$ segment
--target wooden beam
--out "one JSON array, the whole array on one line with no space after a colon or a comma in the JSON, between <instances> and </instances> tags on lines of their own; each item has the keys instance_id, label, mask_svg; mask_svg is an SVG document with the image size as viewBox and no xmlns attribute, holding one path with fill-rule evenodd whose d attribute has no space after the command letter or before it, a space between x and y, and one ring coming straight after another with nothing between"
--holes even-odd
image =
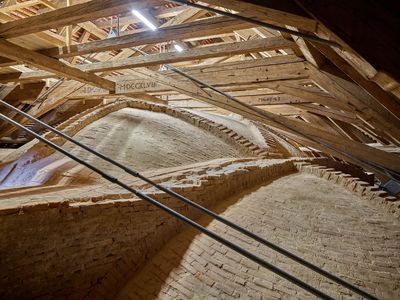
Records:
<instances>
[{"instance_id":1,"label":"wooden beam","mask_svg":"<svg viewBox=\"0 0 400 300\"><path fill-rule=\"evenodd\" d=\"M326 73L317 69L312 65L308 63L308 67L311 78L317 82L333 96L338 99L355 107L358 115L364 119L369 121L376 127L389 133L393 134L396 139L400 139L400 121L376 100L377 99L371 97L362 90L359 86L335 76Z\"/></svg>"},{"instance_id":2,"label":"wooden beam","mask_svg":"<svg viewBox=\"0 0 400 300\"><path fill-rule=\"evenodd\" d=\"M72 25L69 25L65 27L66 31L65 35L66 41L66 46L69 47L72 43ZM71 6L71 0L66 0L67 2L67 7Z\"/></svg>"},{"instance_id":3,"label":"wooden beam","mask_svg":"<svg viewBox=\"0 0 400 300\"><path fill-rule=\"evenodd\" d=\"M317 93L313 92L287 81L281 80L282 81L267 82L262 84L262 85L271 89L285 93L294 96L309 100L309 101L318 103L330 107L346 111L354 111L354 108L352 108L343 102L339 101L330 95L329 94Z\"/></svg>"},{"instance_id":4,"label":"wooden beam","mask_svg":"<svg viewBox=\"0 0 400 300\"><path fill-rule=\"evenodd\" d=\"M328 117L348 123L362 125L362 121L358 119L357 118L354 114L338 111L331 108L327 108L319 105L307 104L297 104L295 103L291 105L312 113L319 115Z\"/></svg>"},{"instance_id":5,"label":"wooden beam","mask_svg":"<svg viewBox=\"0 0 400 300\"><path fill-rule=\"evenodd\" d=\"M122 60L116 60L105 62L95 63L82 66L82 70L93 72L116 70L121 69L143 67L171 63L216 57L231 56L247 53L277 49L290 48L294 46L294 43L281 38L273 38L267 39L252 40L244 42L239 42L207 47L191 49L185 51L181 53L177 52L162 53L139 57L129 58Z\"/></svg>"},{"instance_id":6,"label":"wooden beam","mask_svg":"<svg viewBox=\"0 0 400 300\"><path fill-rule=\"evenodd\" d=\"M400 103L392 96L386 92L379 86L374 82L366 79L344 59L331 48L331 47L316 43L312 43L314 47L315 47L327 58L369 94L380 102L398 118L400 118Z\"/></svg>"},{"instance_id":7,"label":"wooden beam","mask_svg":"<svg viewBox=\"0 0 400 300\"><path fill-rule=\"evenodd\" d=\"M325 58L316 50L312 47L308 41L300 37L293 35L291 35L293 39L297 45L300 51L307 61L314 65L315 67L320 68L325 62ZM295 27L291 26L286 26L287 28L293 30L293 31L297 31L299 30Z\"/></svg>"},{"instance_id":8,"label":"wooden beam","mask_svg":"<svg viewBox=\"0 0 400 300\"><path fill-rule=\"evenodd\" d=\"M233 30L243 28L249 28L255 25L224 17L215 17L189 23L170 26L165 27L161 26L157 31L146 31L113 38L65 47L57 47L38 51L47 56L59 58L69 57L97 52L102 52L112 50L116 50L149 44L154 44L174 40L179 40L191 38L208 36L216 33L216 31L220 34L233 32ZM17 63L9 59L0 57L0 67L10 66ZM88 21L85 26L89 26Z\"/></svg>"},{"instance_id":9,"label":"wooden beam","mask_svg":"<svg viewBox=\"0 0 400 300\"><path fill-rule=\"evenodd\" d=\"M10 5L0 7L0 13L7 13L24 8L36 5L41 3L41 1L39 0L28 0L30 1L20 2L16 2Z\"/></svg>"},{"instance_id":10,"label":"wooden beam","mask_svg":"<svg viewBox=\"0 0 400 300\"><path fill-rule=\"evenodd\" d=\"M137 9L148 8L163 4L163 1L157 0L138 0L134 1L130 0L94 0L84 3L62 8L35 16L22 19L6 23L0 25L0 36L4 38L10 38L51 29L79 23L125 12L135 7Z\"/></svg>"},{"instance_id":11,"label":"wooden beam","mask_svg":"<svg viewBox=\"0 0 400 300\"><path fill-rule=\"evenodd\" d=\"M4 40L0 42L0 53L7 58L15 60L59 75L82 82L109 90L114 92L115 86L113 82L95 75L84 72L76 68L68 66L57 60L36 52L24 48Z\"/></svg>"},{"instance_id":12,"label":"wooden beam","mask_svg":"<svg viewBox=\"0 0 400 300\"><path fill-rule=\"evenodd\" d=\"M297 57L281 56L251 61L247 61L223 64L220 66L211 66L199 68L197 67L185 69L188 74L192 75L199 79L219 87L223 88L228 85L239 87L241 85L245 85L244 89L248 89L247 85L256 83L252 89L259 88L265 82L280 80L299 79L308 79L307 71L304 67L303 60ZM109 92L103 89L87 88L76 91L71 97L79 98L96 95L97 96L107 95ZM141 78L136 75L135 70L131 70L131 75L113 76L108 77L116 81L117 86L123 83L134 83ZM169 89L162 85L151 85L142 91L156 93L163 92ZM170 71L163 71L159 74L170 76L172 79L181 81L185 84L190 82L186 79ZM120 89L116 89L116 93L120 93ZM69 85L67 83L62 85Z\"/></svg>"},{"instance_id":13,"label":"wooden beam","mask_svg":"<svg viewBox=\"0 0 400 300\"><path fill-rule=\"evenodd\" d=\"M276 106L284 104L306 103L310 103L310 101L289 95L281 93L277 93L273 91L269 92L261 90L248 90L244 91L233 91L229 92L229 94L243 101L252 105L259 106ZM176 103L189 101L191 98L185 95L173 93L174 94L164 92L159 95L167 95L169 102L173 101Z\"/></svg>"},{"instance_id":14,"label":"wooden beam","mask_svg":"<svg viewBox=\"0 0 400 300\"><path fill-rule=\"evenodd\" d=\"M400 91L399 72L399 64L396 58L400 49L398 37L400 33L398 23L398 7L393 5L386 5L381 1L373 1L366 6L364 1L348 1L344 0L324 3L311 0L297 0L296 3L318 22L318 26L315 32L318 36L327 39L338 42L341 46L332 49L336 52L368 80L372 80L384 90L390 92L396 95L396 91ZM338 15L344 19L337 22Z\"/></svg>"},{"instance_id":15,"label":"wooden beam","mask_svg":"<svg viewBox=\"0 0 400 300\"><path fill-rule=\"evenodd\" d=\"M66 84L67 85L62 85L50 94L43 103L39 106L35 106L29 110L30 114L36 117L39 117L57 107L69 99L67 98L85 85L79 82L71 81ZM124 49L116 56L111 58L111 60L115 58L126 58L135 53L129 49ZM179 16L180 22L183 22L193 17L193 14L187 14L188 10L184 10ZM14 131L15 127L10 126L7 130L8 134ZM135 96L142 96L146 99L149 99L148 95L144 94L139 94ZM105 55L103 53L95 56L96 59ZM166 26L172 22L168 21L160 27ZM197 14L197 11L191 10L191 13ZM150 97L151 101L155 101L154 97Z\"/></svg>"},{"instance_id":16,"label":"wooden beam","mask_svg":"<svg viewBox=\"0 0 400 300\"><path fill-rule=\"evenodd\" d=\"M277 25L286 25L295 26L302 30L311 32L315 31L317 26L317 22L311 18L309 18L275 9L270 8L265 6L253 4L246 1L236 0L204 0L204 2L215 5L216 6L223 7L234 10L238 12L243 16L260 20L265 20L269 23Z\"/></svg>"},{"instance_id":17,"label":"wooden beam","mask_svg":"<svg viewBox=\"0 0 400 300\"><path fill-rule=\"evenodd\" d=\"M215 17L189 23L187 23L161 28L155 31L146 31L118 37L110 38L105 40L95 41L83 44L66 47L54 48L41 51L42 54L54 57L68 57L103 51L115 50L148 44L154 44L174 40L180 40L193 37L201 37L214 34L217 29L219 33L231 32L236 29L253 27L253 24L246 23L227 17Z\"/></svg>"},{"instance_id":18,"label":"wooden beam","mask_svg":"<svg viewBox=\"0 0 400 300\"><path fill-rule=\"evenodd\" d=\"M45 82L40 82L36 83L30 83L22 85L17 86L13 91L13 92L8 95L4 98L1 98L9 102L13 101L13 105L15 104L17 105L22 102L33 100L38 96L43 89L45 85Z\"/></svg>"},{"instance_id":19,"label":"wooden beam","mask_svg":"<svg viewBox=\"0 0 400 300\"><path fill-rule=\"evenodd\" d=\"M0 92L0 99L2 99L10 104L14 106L18 106L22 101L27 100L35 99L39 95L45 85L44 81L39 83L29 84L23 86L9 86L4 89ZM9 110L3 106L0 106L0 113L6 114L8 116L15 119L19 120L19 115ZM7 131L7 128L10 128L9 124L2 122L0 125L0 137L6 136L2 134Z\"/></svg>"},{"instance_id":20,"label":"wooden beam","mask_svg":"<svg viewBox=\"0 0 400 300\"><path fill-rule=\"evenodd\" d=\"M45 55L56 58L69 57L97 52L102 52L112 50L116 50L149 44L154 44L174 40L179 40L196 37L201 37L215 34L215 30L220 34L233 32L233 30L243 28L250 28L255 25L224 17L215 17L189 23L181 24L165 27L160 28L156 31L146 31L113 38L65 47L58 47L38 51ZM17 63L9 59L0 58L0 67L9 66Z\"/></svg>"},{"instance_id":21,"label":"wooden beam","mask_svg":"<svg viewBox=\"0 0 400 300\"><path fill-rule=\"evenodd\" d=\"M181 53L175 52L153 54L145 56L135 57L81 65L75 66L83 71L94 72L100 72L150 66L176 62L189 61L195 59L203 59L213 57L233 56L239 54L278 49L290 48L296 46L293 42L280 38L269 38L231 43L221 45L190 49ZM0 74L0 82L23 82L40 80L41 79L55 77L52 73L40 71L42 72L32 72L22 73L18 72L6 74Z\"/></svg>"},{"instance_id":22,"label":"wooden beam","mask_svg":"<svg viewBox=\"0 0 400 300\"><path fill-rule=\"evenodd\" d=\"M58 8L58 6L48 0L38 0L40 3L48 7L49 8L54 10Z\"/></svg>"},{"instance_id":23,"label":"wooden beam","mask_svg":"<svg viewBox=\"0 0 400 300\"><path fill-rule=\"evenodd\" d=\"M185 83L153 71L142 68L135 71L139 76L150 79L155 80L161 84L168 86L177 91L188 95L192 97L241 115L252 120L259 121L278 128L299 137L304 141L309 142L314 147L321 148L323 152L331 153L348 161L354 162L371 170L371 166L367 163L378 164L383 167L400 172L400 161L396 155L392 155L383 151L377 151L375 149L353 141L345 139L341 136L303 122L297 121L270 113L257 108L246 105L242 102L236 102L222 95L212 91L205 92L199 87L192 83Z\"/></svg>"}]
</instances>

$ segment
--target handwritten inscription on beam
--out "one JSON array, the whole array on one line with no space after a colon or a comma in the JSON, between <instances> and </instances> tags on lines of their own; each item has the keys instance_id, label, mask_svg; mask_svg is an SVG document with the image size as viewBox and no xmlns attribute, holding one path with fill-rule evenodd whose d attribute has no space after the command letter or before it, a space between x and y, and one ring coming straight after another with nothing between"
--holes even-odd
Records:
<instances>
[{"instance_id":1,"label":"handwritten inscription on beam","mask_svg":"<svg viewBox=\"0 0 400 300\"><path fill-rule=\"evenodd\" d=\"M136 93L149 92L156 91L160 89L160 85L155 81L143 80L136 80L132 81L127 81L117 82L116 85L116 94Z\"/></svg>"},{"instance_id":2,"label":"handwritten inscription on beam","mask_svg":"<svg viewBox=\"0 0 400 300\"><path fill-rule=\"evenodd\" d=\"M150 92L158 91L163 87L155 81L145 80L132 80L130 81L126 81L116 82L116 89L115 94L145 93ZM109 95L109 91L101 88L86 85L78 90L73 95L74 98L80 98L98 96L102 96Z\"/></svg>"},{"instance_id":3,"label":"handwritten inscription on beam","mask_svg":"<svg viewBox=\"0 0 400 300\"><path fill-rule=\"evenodd\" d=\"M93 96L100 95L98 96L110 94L109 93L109 91L105 89L100 88L91 86L83 86L83 87L79 89L76 93L83 96Z\"/></svg>"},{"instance_id":4,"label":"handwritten inscription on beam","mask_svg":"<svg viewBox=\"0 0 400 300\"><path fill-rule=\"evenodd\" d=\"M305 103L310 102L310 101L288 95L281 94L283 95L276 95L266 96L258 98L254 104L261 104L265 105L266 104L270 105L279 104L288 104Z\"/></svg>"}]
</instances>

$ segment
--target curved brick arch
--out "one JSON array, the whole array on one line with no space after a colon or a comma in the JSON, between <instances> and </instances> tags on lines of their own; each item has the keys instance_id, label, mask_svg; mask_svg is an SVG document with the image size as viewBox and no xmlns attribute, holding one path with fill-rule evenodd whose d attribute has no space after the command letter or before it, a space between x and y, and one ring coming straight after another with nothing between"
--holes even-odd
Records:
<instances>
[{"instance_id":1,"label":"curved brick arch","mask_svg":"<svg viewBox=\"0 0 400 300\"><path fill-rule=\"evenodd\" d=\"M61 130L68 135L73 136L83 128L113 112L117 111L124 108L131 108L142 109L156 112L165 113L169 115L183 120L191 124L204 129L223 139L224 141L234 145L242 151L253 156L266 158L267 157L275 158L283 157L279 154L269 153L228 127L194 114L186 110L169 107L164 105L149 103L149 102L134 100L121 100L101 105L84 111L78 114L57 126L57 129ZM56 151L39 143L34 141L30 145L28 149L24 146L24 152L33 149L41 155L36 155L35 160L45 157ZM62 145L66 142L64 139L57 137L50 132L43 135L58 145ZM15 153L4 158L4 162L10 161L15 159ZM10 156L14 159L9 159Z\"/></svg>"}]
</instances>

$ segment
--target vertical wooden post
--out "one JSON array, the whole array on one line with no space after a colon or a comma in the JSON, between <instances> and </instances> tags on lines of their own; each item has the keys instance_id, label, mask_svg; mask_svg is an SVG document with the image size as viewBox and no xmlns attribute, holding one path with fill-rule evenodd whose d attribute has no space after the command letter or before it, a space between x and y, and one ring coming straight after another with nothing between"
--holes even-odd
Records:
<instances>
[{"instance_id":1,"label":"vertical wooden post","mask_svg":"<svg viewBox=\"0 0 400 300\"><path fill-rule=\"evenodd\" d=\"M66 46L70 46L72 42L72 25L68 25L67 27L66 25ZM67 7L71 5L71 0L67 0Z\"/></svg>"}]
</instances>

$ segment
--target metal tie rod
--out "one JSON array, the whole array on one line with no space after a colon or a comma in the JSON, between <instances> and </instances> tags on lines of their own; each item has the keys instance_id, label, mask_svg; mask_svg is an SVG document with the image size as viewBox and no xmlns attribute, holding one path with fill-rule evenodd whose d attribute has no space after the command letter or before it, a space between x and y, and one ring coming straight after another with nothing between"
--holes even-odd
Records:
<instances>
[{"instance_id":1,"label":"metal tie rod","mask_svg":"<svg viewBox=\"0 0 400 300\"><path fill-rule=\"evenodd\" d=\"M197 223L191 219L174 210L160 202L133 188L122 182L115 177L101 170L90 163L70 153L66 150L29 129L23 125L0 113L0 119L15 126L20 129L25 131L40 141L63 154L73 160L85 166L101 176L108 181L115 184L132 193L141 199L150 203L178 219L190 225L206 235L242 255L263 267L282 277L309 292L322 299L333 300L333 298L321 291L311 286L303 281L281 269L269 263L262 258L249 251L230 241L218 234Z\"/></svg>"},{"instance_id":2,"label":"metal tie rod","mask_svg":"<svg viewBox=\"0 0 400 300\"><path fill-rule=\"evenodd\" d=\"M275 244L232 222L224 218L212 211L181 195L156 183L138 172L98 152L79 142L61 131L34 117L18 109L4 101L0 99L0 104L12 110L45 127L51 131L91 153L116 166L123 170L127 173L140 179L148 183L162 191L195 208L203 212L228 226L268 247L289 258L329 279L368 299L378 299L350 283L326 271L281 247Z\"/></svg>"},{"instance_id":3,"label":"metal tie rod","mask_svg":"<svg viewBox=\"0 0 400 300\"><path fill-rule=\"evenodd\" d=\"M252 23L256 25L268 28L293 35L309 40L319 43L339 48L343 48L336 42L320 38L316 36L310 34L304 33L268 23L251 18L243 16L238 14L234 14L203 5L196 3L191 2L184 0L166 0L169 2L178 3L178 4L190 6L209 11L217 14L226 16L241 20L247 22Z\"/></svg>"}]
</instances>

